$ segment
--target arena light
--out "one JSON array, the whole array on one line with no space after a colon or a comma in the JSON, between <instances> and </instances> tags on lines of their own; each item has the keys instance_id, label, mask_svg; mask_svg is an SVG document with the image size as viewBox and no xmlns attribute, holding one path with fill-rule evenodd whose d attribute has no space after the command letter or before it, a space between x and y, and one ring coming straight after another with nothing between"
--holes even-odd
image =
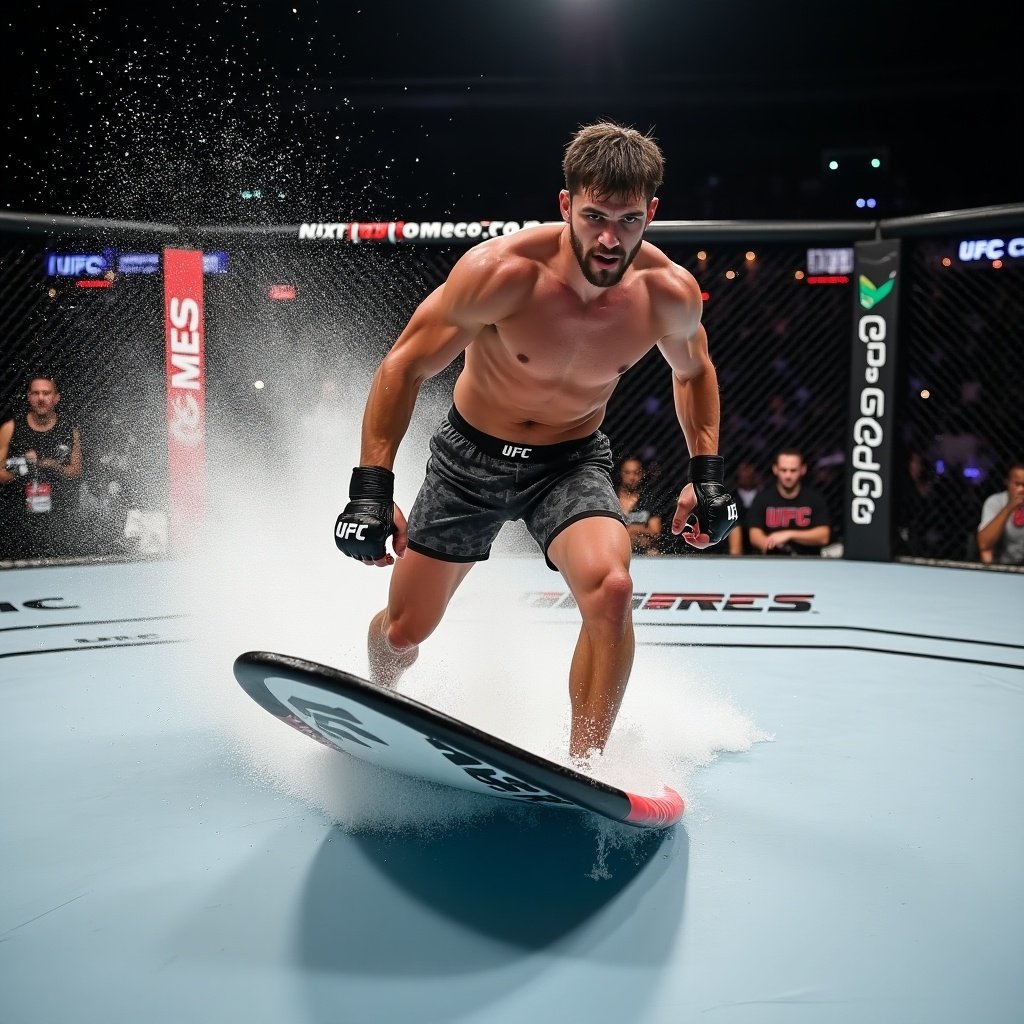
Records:
<instances>
[{"instance_id":1,"label":"arena light","mask_svg":"<svg viewBox=\"0 0 1024 1024\"><path fill-rule=\"evenodd\" d=\"M373 242L431 242L453 240L464 240L476 241L513 234L525 228L540 225L540 220L517 221L488 219L475 221L409 221L401 220L369 222L303 222L298 225L298 240L303 241L345 241L354 243Z\"/></svg>"},{"instance_id":2,"label":"arena light","mask_svg":"<svg viewBox=\"0 0 1024 1024\"><path fill-rule=\"evenodd\" d=\"M844 147L832 147L820 151L820 165L826 173L832 172L836 178L851 179L864 174L869 170L885 169L889 160L889 150L883 146L848 146Z\"/></svg>"},{"instance_id":3,"label":"arena light","mask_svg":"<svg viewBox=\"0 0 1024 1024\"><path fill-rule=\"evenodd\" d=\"M83 274L99 277L110 267L110 251L103 253L64 253L50 252L46 254L46 275L50 277L78 277Z\"/></svg>"},{"instance_id":4,"label":"arena light","mask_svg":"<svg viewBox=\"0 0 1024 1024\"><path fill-rule=\"evenodd\" d=\"M119 273L128 274L154 274L160 271L160 255L156 253L123 253L117 257L117 268Z\"/></svg>"},{"instance_id":5,"label":"arena light","mask_svg":"<svg viewBox=\"0 0 1024 1024\"><path fill-rule=\"evenodd\" d=\"M931 392L927 389L922 389L920 392L920 397L925 400L928 400L931 396Z\"/></svg>"},{"instance_id":6,"label":"arena light","mask_svg":"<svg viewBox=\"0 0 1024 1024\"><path fill-rule=\"evenodd\" d=\"M1024 258L1024 235L1007 239L999 238L967 239L960 241L957 251L958 259L962 262L969 262L985 260L996 260Z\"/></svg>"},{"instance_id":7,"label":"arena light","mask_svg":"<svg viewBox=\"0 0 1024 1024\"><path fill-rule=\"evenodd\" d=\"M267 294L270 300L285 301L294 300L297 294L295 285L290 284L275 284L269 286Z\"/></svg>"},{"instance_id":8,"label":"arena light","mask_svg":"<svg viewBox=\"0 0 1024 1024\"><path fill-rule=\"evenodd\" d=\"M806 271L811 274L849 274L853 272L854 264L854 249L851 245L841 247L815 247L807 249L806 258Z\"/></svg>"},{"instance_id":9,"label":"arena light","mask_svg":"<svg viewBox=\"0 0 1024 1024\"><path fill-rule=\"evenodd\" d=\"M745 254L745 260L748 262L752 262L756 260L756 254L752 251L747 251Z\"/></svg>"},{"instance_id":10,"label":"arena light","mask_svg":"<svg viewBox=\"0 0 1024 1024\"><path fill-rule=\"evenodd\" d=\"M731 280L736 279L737 275L734 270L730 269L731 270L726 271L725 275L726 279Z\"/></svg>"}]
</instances>

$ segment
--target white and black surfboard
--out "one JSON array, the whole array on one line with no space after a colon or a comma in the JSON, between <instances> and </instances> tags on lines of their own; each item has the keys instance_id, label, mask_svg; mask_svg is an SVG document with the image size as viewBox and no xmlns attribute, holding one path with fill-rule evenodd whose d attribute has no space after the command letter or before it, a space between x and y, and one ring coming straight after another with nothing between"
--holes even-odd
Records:
<instances>
[{"instance_id":1,"label":"white and black surfboard","mask_svg":"<svg viewBox=\"0 0 1024 1024\"><path fill-rule=\"evenodd\" d=\"M681 796L667 787L660 796L643 796L621 790L529 752L395 692L384 690L352 674L312 662L271 652L249 652L237 657L233 672L244 690L262 707L291 726L322 743L370 763L415 778L517 802L588 811L616 821L647 828L663 828L678 822L685 808Z\"/></svg>"}]
</instances>

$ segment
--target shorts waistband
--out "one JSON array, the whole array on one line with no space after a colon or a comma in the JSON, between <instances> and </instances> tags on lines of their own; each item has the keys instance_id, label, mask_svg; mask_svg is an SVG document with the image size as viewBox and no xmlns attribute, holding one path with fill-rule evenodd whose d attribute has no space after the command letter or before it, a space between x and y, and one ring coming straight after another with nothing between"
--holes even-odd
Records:
<instances>
[{"instance_id":1,"label":"shorts waistband","mask_svg":"<svg viewBox=\"0 0 1024 1024\"><path fill-rule=\"evenodd\" d=\"M507 441L489 435L468 424L453 405L446 416L456 431L472 442L482 451L489 456L515 462L527 462L536 463L554 461L576 451L594 439L597 431L586 437L554 444L525 446L520 442Z\"/></svg>"}]
</instances>

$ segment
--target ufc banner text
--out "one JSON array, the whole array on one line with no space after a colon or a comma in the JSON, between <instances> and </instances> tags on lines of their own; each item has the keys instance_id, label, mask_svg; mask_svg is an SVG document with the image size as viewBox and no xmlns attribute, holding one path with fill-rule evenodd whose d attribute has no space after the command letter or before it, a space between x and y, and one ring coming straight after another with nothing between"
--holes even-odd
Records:
<instances>
[{"instance_id":1,"label":"ufc banner text","mask_svg":"<svg viewBox=\"0 0 1024 1024\"><path fill-rule=\"evenodd\" d=\"M180 550L201 527L206 505L205 394L205 340L202 251L164 249L165 351L167 395L168 483L172 550Z\"/></svg>"},{"instance_id":2,"label":"ufc banner text","mask_svg":"<svg viewBox=\"0 0 1024 1024\"><path fill-rule=\"evenodd\" d=\"M856 285L846 484L844 506L844 558L887 561L891 558L893 467L892 463L896 377L900 244L897 239L855 243L854 265Z\"/></svg>"}]
</instances>

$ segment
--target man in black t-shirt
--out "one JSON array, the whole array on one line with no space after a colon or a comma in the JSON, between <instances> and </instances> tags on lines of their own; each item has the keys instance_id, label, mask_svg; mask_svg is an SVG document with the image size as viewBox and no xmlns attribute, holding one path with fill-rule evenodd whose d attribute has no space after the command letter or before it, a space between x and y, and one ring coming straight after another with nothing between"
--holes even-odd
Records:
<instances>
[{"instance_id":1,"label":"man in black t-shirt","mask_svg":"<svg viewBox=\"0 0 1024 1024\"><path fill-rule=\"evenodd\" d=\"M77 504L77 480L82 476L82 450L78 428L55 412L61 396L53 379L41 374L30 379L27 390L28 413L0 422L0 486L3 492L4 537L0 557L41 557L69 552L73 546L72 520Z\"/></svg>"},{"instance_id":2,"label":"man in black t-shirt","mask_svg":"<svg viewBox=\"0 0 1024 1024\"><path fill-rule=\"evenodd\" d=\"M831 537L831 528L826 500L820 492L803 482L807 467L801 451L788 447L778 452L771 467L776 480L757 495L747 513L746 523L750 542L756 552L775 555L820 555L821 548L829 544Z\"/></svg>"}]
</instances>

